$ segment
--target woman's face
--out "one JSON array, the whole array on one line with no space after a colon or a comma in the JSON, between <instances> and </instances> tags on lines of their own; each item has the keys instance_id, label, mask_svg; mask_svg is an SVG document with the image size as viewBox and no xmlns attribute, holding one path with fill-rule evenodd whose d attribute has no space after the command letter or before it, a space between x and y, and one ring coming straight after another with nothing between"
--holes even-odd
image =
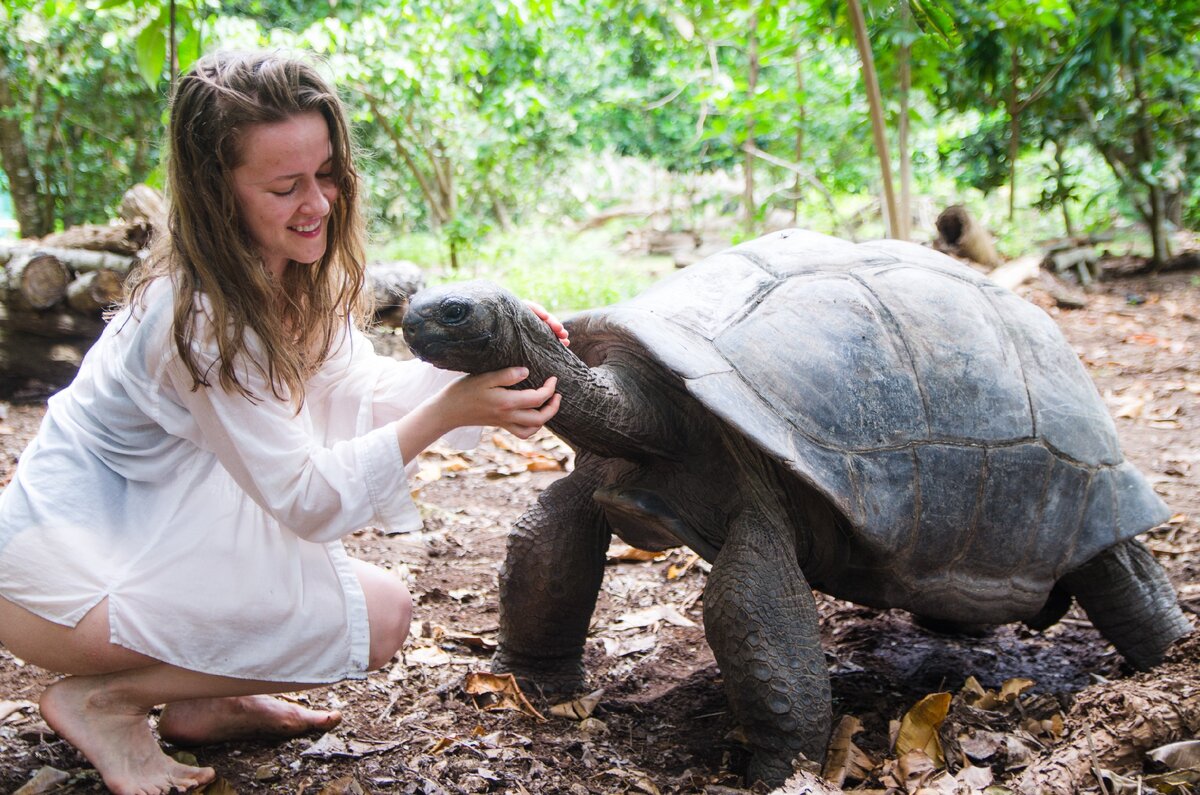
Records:
<instances>
[{"instance_id":1,"label":"woman's face","mask_svg":"<svg viewBox=\"0 0 1200 795\"><path fill-rule=\"evenodd\" d=\"M312 264L324 254L327 244L327 223L331 207L339 194L332 173L332 150L327 123L319 112L313 111L292 116L284 121L252 125L243 132L241 140L241 162L233 171L233 183L242 218L269 272L279 279L290 262Z\"/></svg>"}]
</instances>

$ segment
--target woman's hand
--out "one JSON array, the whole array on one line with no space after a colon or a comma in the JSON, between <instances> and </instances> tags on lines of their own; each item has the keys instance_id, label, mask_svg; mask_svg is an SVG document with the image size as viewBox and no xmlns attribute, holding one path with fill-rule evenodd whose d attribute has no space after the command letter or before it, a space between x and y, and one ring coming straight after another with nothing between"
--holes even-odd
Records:
<instances>
[{"instance_id":1,"label":"woman's hand","mask_svg":"<svg viewBox=\"0 0 1200 795\"><path fill-rule=\"evenodd\" d=\"M558 380L554 377L549 378L538 388L514 390L509 388L528 378L528 370L523 367L509 367L501 370L462 377L443 390L455 427L481 425L502 427L520 438L528 438L557 413L562 397L554 391Z\"/></svg>"},{"instance_id":2,"label":"woman's hand","mask_svg":"<svg viewBox=\"0 0 1200 795\"><path fill-rule=\"evenodd\" d=\"M546 323L563 345L569 347L570 343L569 338L569 333L558 319L538 303L530 300L525 300L526 305L534 312L536 316Z\"/></svg>"},{"instance_id":3,"label":"woman's hand","mask_svg":"<svg viewBox=\"0 0 1200 795\"><path fill-rule=\"evenodd\" d=\"M520 390L508 389L529 377L525 367L510 367L501 370L460 377L396 422L398 440L404 462L411 461L438 438L458 427L484 425L501 427L520 438L529 438L558 412L562 396L555 392L557 379L551 376L540 387Z\"/></svg>"}]
</instances>

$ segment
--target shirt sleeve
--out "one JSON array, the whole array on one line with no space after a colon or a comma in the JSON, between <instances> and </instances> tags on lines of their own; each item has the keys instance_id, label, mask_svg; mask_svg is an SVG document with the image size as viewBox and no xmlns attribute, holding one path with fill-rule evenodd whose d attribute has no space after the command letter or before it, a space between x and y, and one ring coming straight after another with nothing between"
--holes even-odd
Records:
<instances>
[{"instance_id":1,"label":"shirt sleeve","mask_svg":"<svg viewBox=\"0 0 1200 795\"><path fill-rule=\"evenodd\" d=\"M356 329L349 329L336 353L320 374L326 399L344 409L349 403L358 403L360 407L353 431L344 428L340 433L356 435L400 419L464 373L444 370L417 359L399 360L377 354L368 338ZM472 426L455 429L441 438L441 443L459 449L469 449L479 443L481 428ZM416 463L410 462L410 470Z\"/></svg>"},{"instance_id":2,"label":"shirt sleeve","mask_svg":"<svg viewBox=\"0 0 1200 795\"><path fill-rule=\"evenodd\" d=\"M368 524L401 531L420 526L420 516L410 494L394 422L381 423L363 433L333 440L319 428L320 419L304 408L298 413L290 400L276 398L265 378L254 367L241 366L238 379L257 397L253 401L236 392L228 392L218 385L215 350L196 350L198 362L212 371L211 386L192 389L192 377L177 355L170 358L163 369L167 386L195 423L197 445L211 452L249 497L283 526L309 541L320 542L332 541Z\"/></svg>"}]
</instances>

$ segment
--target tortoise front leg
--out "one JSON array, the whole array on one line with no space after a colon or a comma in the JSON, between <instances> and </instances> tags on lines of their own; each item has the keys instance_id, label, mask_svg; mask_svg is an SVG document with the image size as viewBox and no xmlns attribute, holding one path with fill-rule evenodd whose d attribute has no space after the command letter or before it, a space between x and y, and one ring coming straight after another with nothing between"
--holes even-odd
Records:
<instances>
[{"instance_id":1,"label":"tortoise front leg","mask_svg":"<svg viewBox=\"0 0 1200 795\"><path fill-rule=\"evenodd\" d=\"M1134 538L1099 554L1061 579L1059 584L1076 599L1094 625L1135 668L1145 671L1161 662L1169 645L1192 631L1192 626L1178 605L1176 594L1164 571L1146 547Z\"/></svg>"},{"instance_id":2,"label":"tortoise front leg","mask_svg":"<svg viewBox=\"0 0 1200 795\"><path fill-rule=\"evenodd\" d=\"M506 559L500 574L500 623L499 646L491 666L495 672L511 672L527 684L551 694L568 694L582 688L584 675L582 656L588 629L602 580L605 557L612 531L592 495L604 475L601 462L580 456L575 472L547 487L534 506L518 519L508 540Z\"/></svg>"},{"instance_id":3,"label":"tortoise front leg","mask_svg":"<svg viewBox=\"0 0 1200 795\"><path fill-rule=\"evenodd\" d=\"M731 710L754 750L746 776L747 785L759 780L777 786L792 774L792 764L798 752L817 762L824 758L831 725L831 695L828 671L820 640L815 600L796 559L795 547L785 542L783 528L774 526L759 507L748 507L731 525L728 537L712 568L704 593L704 620L706 635L722 673Z\"/></svg>"}]
</instances>

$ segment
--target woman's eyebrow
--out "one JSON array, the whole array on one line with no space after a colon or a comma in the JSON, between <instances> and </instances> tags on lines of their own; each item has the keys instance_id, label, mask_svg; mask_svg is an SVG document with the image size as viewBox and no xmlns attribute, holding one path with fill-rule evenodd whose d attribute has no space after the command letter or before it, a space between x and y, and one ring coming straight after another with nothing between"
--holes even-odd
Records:
<instances>
[{"instance_id":1,"label":"woman's eyebrow","mask_svg":"<svg viewBox=\"0 0 1200 795\"><path fill-rule=\"evenodd\" d=\"M267 182L272 182L282 180L297 179L305 175L306 172L299 172L295 173L275 176L268 178ZM332 166L333 162L333 158L329 158L318 167L317 171L323 170Z\"/></svg>"}]
</instances>

